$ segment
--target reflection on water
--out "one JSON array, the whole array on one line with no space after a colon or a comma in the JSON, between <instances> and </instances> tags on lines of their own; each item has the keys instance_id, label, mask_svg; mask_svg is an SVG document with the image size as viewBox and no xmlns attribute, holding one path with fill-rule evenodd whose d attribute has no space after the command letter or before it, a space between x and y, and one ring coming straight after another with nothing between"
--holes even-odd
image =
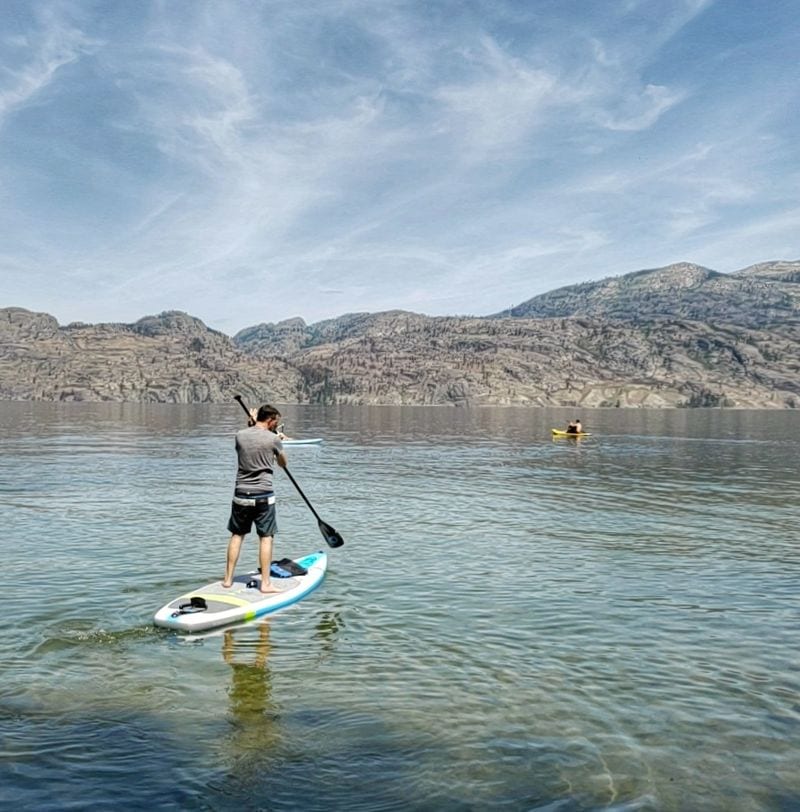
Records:
<instances>
[{"instance_id":1,"label":"reflection on water","mask_svg":"<svg viewBox=\"0 0 800 812\"><path fill-rule=\"evenodd\" d=\"M316 626L314 637L318 643L321 650L325 655L329 655L333 653L335 641L337 637L344 628L345 622L340 612L330 611L322 612Z\"/></svg>"},{"instance_id":2,"label":"reflection on water","mask_svg":"<svg viewBox=\"0 0 800 812\"><path fill-rule=\"evenodd\" d=\"M348 544L331 552L326 582L305 600L269 619L189 639L152 628L152 613L169 598L220 574L235 461L231 435L241 424L237 405L176 406L127 404L3 404L0 415L0 520L4 526L2 592L9 622L0 643L3 678L0 699L0 798L23 809L109 808L123 798L131 808L422 810L474 809L763 810L800 808L800 687L796 641L800 615L799 416L795 413L575 410L282 407L284 418L297 436L323 436L322 446L290 449L291 470L311 500L341 531ZM303 555L321 545L316 521L286 480L276 476L279 522L275 557ZM549 430L578 415L592 437L554 441ZM255 544L242 550L255 567Z\"/></svg>"},{"instance_id":3,"label":"reflection on water","mask_svg":"<svg viewBox=\"0 0 800 812\"><path fill-rule=\"evenodd\" d=\"M231 715L241 727L247 727L256 721L261 722L267 713L274 715L275 707L271 699L270 676L267 661L269 653L269 620L258 624L258 638L254 646L254 651L243 650L241 645L237 651L234 639L234 631L230 629L224 631L222 651L224 661L231 667L232 677L229 691Z\"/></svg>"},{"instance_id":4,"label":"reflection on water","mask_svg":"<svg viewBox=\"0 0 800 812\"><path fill-rule=\"evenodd\" d=\"M281 718L278 704L273 696L269 663L270 649L270 621L258 623L253 636L253 630L237 639L235 630L229 629L224 632L222 647L223 660L230 668L230 685L228 689L229 711L232 728L225 740L225 750L220 755L221 763L229 764L228 773L221 782L220 792L223 797L235 797L257 807L259 800L263 803L268 799L259 799L257 788L261 782L263 770L270 770L280 757L276 751L281 739Z\"/></svg>"}]
</instances>

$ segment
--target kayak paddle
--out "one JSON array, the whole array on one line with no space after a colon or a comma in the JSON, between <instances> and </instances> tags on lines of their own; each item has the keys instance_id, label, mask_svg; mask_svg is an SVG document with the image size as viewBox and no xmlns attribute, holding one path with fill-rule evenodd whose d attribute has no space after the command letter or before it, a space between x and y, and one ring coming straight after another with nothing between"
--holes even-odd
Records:
<instances>
[{"instance_id":1,"label":"kayak paddle","mask_svg":"<svg viewBox=\"0 0 800 812\"><path fill-rule=\"evenodd\" d=\"M292 475L287 466L282 466L286 474L317 520L319 528L329 547L334 548L340 547L345 543L341 536L333 527L322 520ZM239 394L234 396L251 421L252 417L248 408Z\"/></svg>"}]
</instances>

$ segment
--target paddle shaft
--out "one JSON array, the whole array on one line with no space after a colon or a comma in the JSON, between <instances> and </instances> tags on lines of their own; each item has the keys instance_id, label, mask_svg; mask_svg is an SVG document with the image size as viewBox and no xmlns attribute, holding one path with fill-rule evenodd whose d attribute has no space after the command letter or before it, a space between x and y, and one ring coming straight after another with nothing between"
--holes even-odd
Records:
<instances>
[{"instance_id":1,"label":"paddle shaft","mask_svg":"<svg viewBox=\"0 0 800 812\"><path fill-rule=\"evenodd\" d=\"M319 523L322 521L314 508L298 484L289 470L285 465L283 469L300 495L303 499Z\"/></svg>"}]
</instances>

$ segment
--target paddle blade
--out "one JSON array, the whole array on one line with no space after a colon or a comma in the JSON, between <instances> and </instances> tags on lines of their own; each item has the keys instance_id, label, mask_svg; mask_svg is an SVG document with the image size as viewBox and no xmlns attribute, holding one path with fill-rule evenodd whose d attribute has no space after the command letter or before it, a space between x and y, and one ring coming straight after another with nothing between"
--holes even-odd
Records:
<instances>
[{"instance_id":1,"label":"paddle blade","mask_svg":"<svg viewBox=\"0 0 800 812\"><path fill-rule=\"evenodd\" d=\"M340 534L331 526L320 519L319 524L320 530L327 544L332 548L336 548L341 547L344 543L344 541Z\"/></svg>"}]
</instances>

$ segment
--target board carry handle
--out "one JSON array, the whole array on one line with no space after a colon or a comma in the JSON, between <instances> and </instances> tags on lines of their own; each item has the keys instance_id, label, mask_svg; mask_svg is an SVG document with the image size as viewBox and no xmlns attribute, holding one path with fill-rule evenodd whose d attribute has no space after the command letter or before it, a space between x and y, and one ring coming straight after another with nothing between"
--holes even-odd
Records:
<instances>
[{"instance_id":1,"label":"board carry handle","mask_svg":"<svg viewBox=\"0 0 800 812\"><path fill-rule=\"evenodd\" d=\"M208 607L205 598L198 596L192 596L189 602L187 603L180 604L176 612L172 613L172 618L177 617L183 614L189 614L206 611Z\"/></svg>"}]
</instances>

